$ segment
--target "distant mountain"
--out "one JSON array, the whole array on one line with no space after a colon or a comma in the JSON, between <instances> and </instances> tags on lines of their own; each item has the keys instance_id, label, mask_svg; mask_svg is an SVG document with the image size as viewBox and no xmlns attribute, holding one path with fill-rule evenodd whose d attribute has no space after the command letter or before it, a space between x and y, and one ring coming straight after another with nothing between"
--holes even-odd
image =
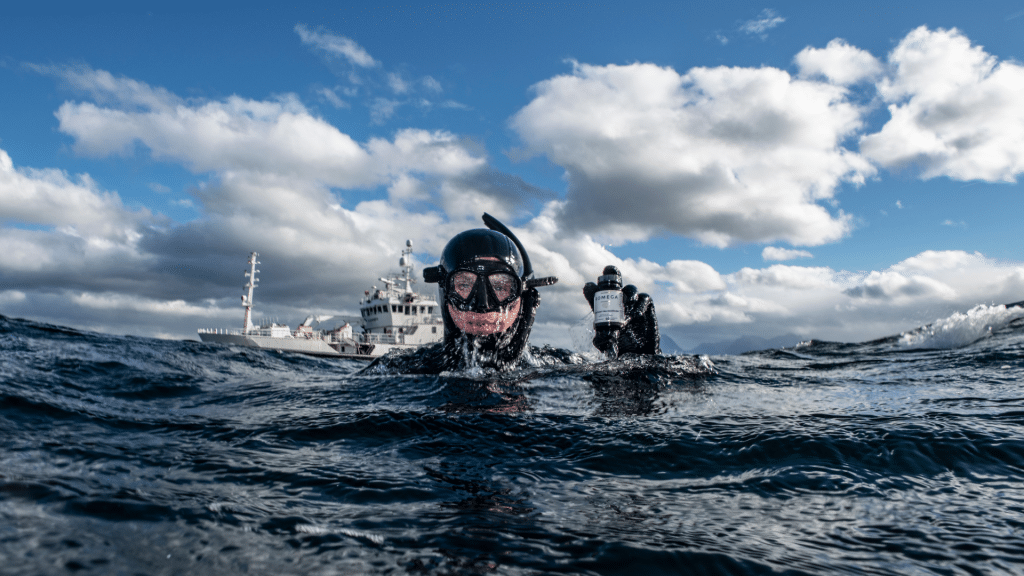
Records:
<instances>
[{"instance_id":1,"label":"distant mountain","mask_svg":"<svg viewBox=\"0 0 1024 576\"><path fill-rule=\"evenodd\" d=\"M675 355L676 354L685 354L686 352L675 341L665 334L661 334L660 339L660 347L663 354Z\"/></svg>"},{"instance_id":2,"label":"distant mountain","mask_svg":"<svg viewBox=\"0 0 1024 576\"><path fill-rule=\"evenodd\" d=\"M794 346L805 339L792 334L787 334L769 339L757 336L743 336L731 341L726 341L711 343L703 343L692 349L688 353L714 355L731 354L735 355L750 351L772 349ZM662 348L664 349L665 336L662 336Z\"/></svg>"}]
</instances>

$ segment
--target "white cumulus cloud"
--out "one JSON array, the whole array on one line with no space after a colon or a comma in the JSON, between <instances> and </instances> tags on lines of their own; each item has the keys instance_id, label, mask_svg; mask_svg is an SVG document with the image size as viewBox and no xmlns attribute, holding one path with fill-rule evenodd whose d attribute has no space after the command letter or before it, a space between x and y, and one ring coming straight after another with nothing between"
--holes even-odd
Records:
<instances>
[{"instance_id":1,"label":"white cumulus cloud","mask_svg":"<svg viewBox=\"0 0 1024 576\"><path fill-rule=\"evenodd\" d=\"M152 218L148 210L131 211L124 207L117 193L100 190L96 183L87 175L79 175L74 180L62 171L54 169L17 169L6 151L0 149L0 221L14 221L60 228L68 235L100 238L115 241L130 239L138 234L137 230Z\"/></svg>"},{"instance_id":2,"label":"white cumulus cloud","mask_svg":"<svg viewBox=\"0 0 1024 576\"><path fill-rule=\"evenodd\" d=\"M778 261L789 260L799 258L812 258L813 254L805 250L797 250L768 246L763 249L762 254L762 258L767 261Z\"/></svg>"},{"instance_id":3,"label":"white cumulus cloud","mask_svg":"<svg viewBox=\"0 0 1024 576\"><path fill-rule=\"evenodd\" d=\"M504 218L521 213L521 206L550 194L490 167L480 148L448 132L405 129L360 143L310 112L292 94L264 102L235 96L221 100L188 100L134 80L82 68L46 70L82 87L89 100L65 102L57 112L61 130L74 139L73 149L87 155L149 154L162 161L179 164L195 172L198 180L188 191L192 197L174 202L194 207L198 217L188 223L175 223L144 210L125 209L115 192L101 190L86 174L72 177L59 170L20 168L0 149L0 250L9 255L0 261L5 287L27 293L20 310L42 306L66 312L65 324L76 318L93 328L124 330L146 308L173 310L179 300L189 303L183 310L192 317L207 306L236 308L238 275L232 274L251 250L261 252L266 287L258 297L262 312L292 315L308 305L330 312L353 312L357 297L374 279L397 267L398 255L407 238L415 240L419 256L437 255L449 238L470 225L462 217L478 220L483 210ZM98 302L123 312L123 324L99 321ZM41 291L64 298L58 308ZM344 201L349 190L361 201ZM373 190L388 190L386 200Z\"/></svg>"},{"instance_id":4,"label":"white cumulus cloud","mask_svg":"<svg viewBox=\"0 0 1024 576\"><path fill-rule=\"evenodd\" d=\"M794 59L798 67L800 76L807 78L818 76L823 76L833 83L841 85L849 85L879 76L884 70L882 64L869 52L850 45L841 39L832 39L825 48L821 49L808 46L799 52Z\"/></svg>"},{"instance_id":5,"label":"white cumulus cloud","mask_svg":"<svg viewBox=\"0 0 1024 576\"><path fill-rule=\"evenodd\" d=\"M879 93L889 105L890 119L878 133L866 135L861 140L861 150L868 158L889 169L911 165L919 167L923 179L945 176L955 179L1014 182L1024 168L1024 66L1012 61L1000 61L979 46L972 46L969 39L957 30L931 30L922 26L909 33L888 56L894 72L878 84Z\"/></svg>"},{"instance_id":6,"label":"white cumulus cloud","mask_svg":"<svg viewBox=\"0 0 1024 576\"><path fill-rule=\"evenodd\" d=\"M534 86L536 97L513 117L512 125L534 153L542 153L566 169L570 188L560 218L567 228L586 231L611 241L642 240L660 232L688 235L714 246L782 240L798 245L816 245L837 240L851 229L850 217L843 212L831 213L818 201L831 200L840 182L861 182L875 170L866 160L840 146L840 141L862 127L862 110L845 99L845 89L826 83L796 79L775 68L694 68L685 74L650 64L594 66L576 63L573 73L548 79Z\"/></svg>"}]
</instances>

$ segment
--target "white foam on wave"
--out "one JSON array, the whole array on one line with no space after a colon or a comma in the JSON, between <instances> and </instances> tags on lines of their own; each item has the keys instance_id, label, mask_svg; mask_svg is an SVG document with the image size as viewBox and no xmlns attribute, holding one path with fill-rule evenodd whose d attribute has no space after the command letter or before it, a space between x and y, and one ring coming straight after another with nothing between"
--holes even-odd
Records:
<instances>
[{"instance_id":1,"label":"white foam on wave","mask_svg":"<svg viewBox=\"0 0 1024 576\"><path fill-rule=\"evenodd\" d=\"M1003 305L978 305L965 313L957 312L946 318L938 320L927 326L901 334L898 343L901 347L912 348L951 349L966 346L991 335L993 331L1002 328L1017 318L1024 317L1024 308L1020 307L1007 308Z\"/></svg>"}]
</instances>

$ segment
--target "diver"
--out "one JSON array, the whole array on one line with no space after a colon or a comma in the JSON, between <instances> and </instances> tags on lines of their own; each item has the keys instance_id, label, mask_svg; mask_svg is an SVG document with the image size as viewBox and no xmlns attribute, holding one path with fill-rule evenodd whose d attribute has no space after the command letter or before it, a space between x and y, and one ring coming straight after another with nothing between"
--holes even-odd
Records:
<instances>
[{"instance_id":1,"label":"diver","mask_svg":"<svg viewBox=\"0 0 1024 576\"><path fill-rule=\"evenodd\" d=\"M519 368L528 352L535 356L541 351L528 349L528 340L541 299L537 288L557 283L556 277L534 278L532 266L525 248L512 232L486 212L482 217L487 229L473 229L459 233L448 242L442 252L439 265L423 269L424 282L439 284L439 299L444 326L444 341L409 353L386 355L375 360L366 370L405 373L437 374L443 371L463 369L471 365L506 370ZM649 295L638 292L635 286L627 285L621 289L622 320L615 330L596 330L593 344L610 358L626 354L660 354L660 339L654 305ZM589 281L583 288L583 294L593 310L599 285ZM619 272L609 265L599 279L603 282Z\"/></svg>"}]
</instances>

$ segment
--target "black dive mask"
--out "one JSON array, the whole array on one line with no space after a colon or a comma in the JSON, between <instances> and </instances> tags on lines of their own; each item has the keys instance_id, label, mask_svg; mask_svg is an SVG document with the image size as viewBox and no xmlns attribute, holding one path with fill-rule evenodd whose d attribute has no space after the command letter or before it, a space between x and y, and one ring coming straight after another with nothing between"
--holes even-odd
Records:
<instances>
[{"instance_id":1,"label":"black dive mask","mask_svg":"<svg viewBox=\"0 0 1024 576\"><path fill-rule=\"evenodd\" d=\"M444 292L447 300L456 309L465 312L485 313L499 311L515 302L522 294L523 282L507 263L490 260L477 260L461 266L447 274L445 280Z\"/></svg>"}]
</instances>

